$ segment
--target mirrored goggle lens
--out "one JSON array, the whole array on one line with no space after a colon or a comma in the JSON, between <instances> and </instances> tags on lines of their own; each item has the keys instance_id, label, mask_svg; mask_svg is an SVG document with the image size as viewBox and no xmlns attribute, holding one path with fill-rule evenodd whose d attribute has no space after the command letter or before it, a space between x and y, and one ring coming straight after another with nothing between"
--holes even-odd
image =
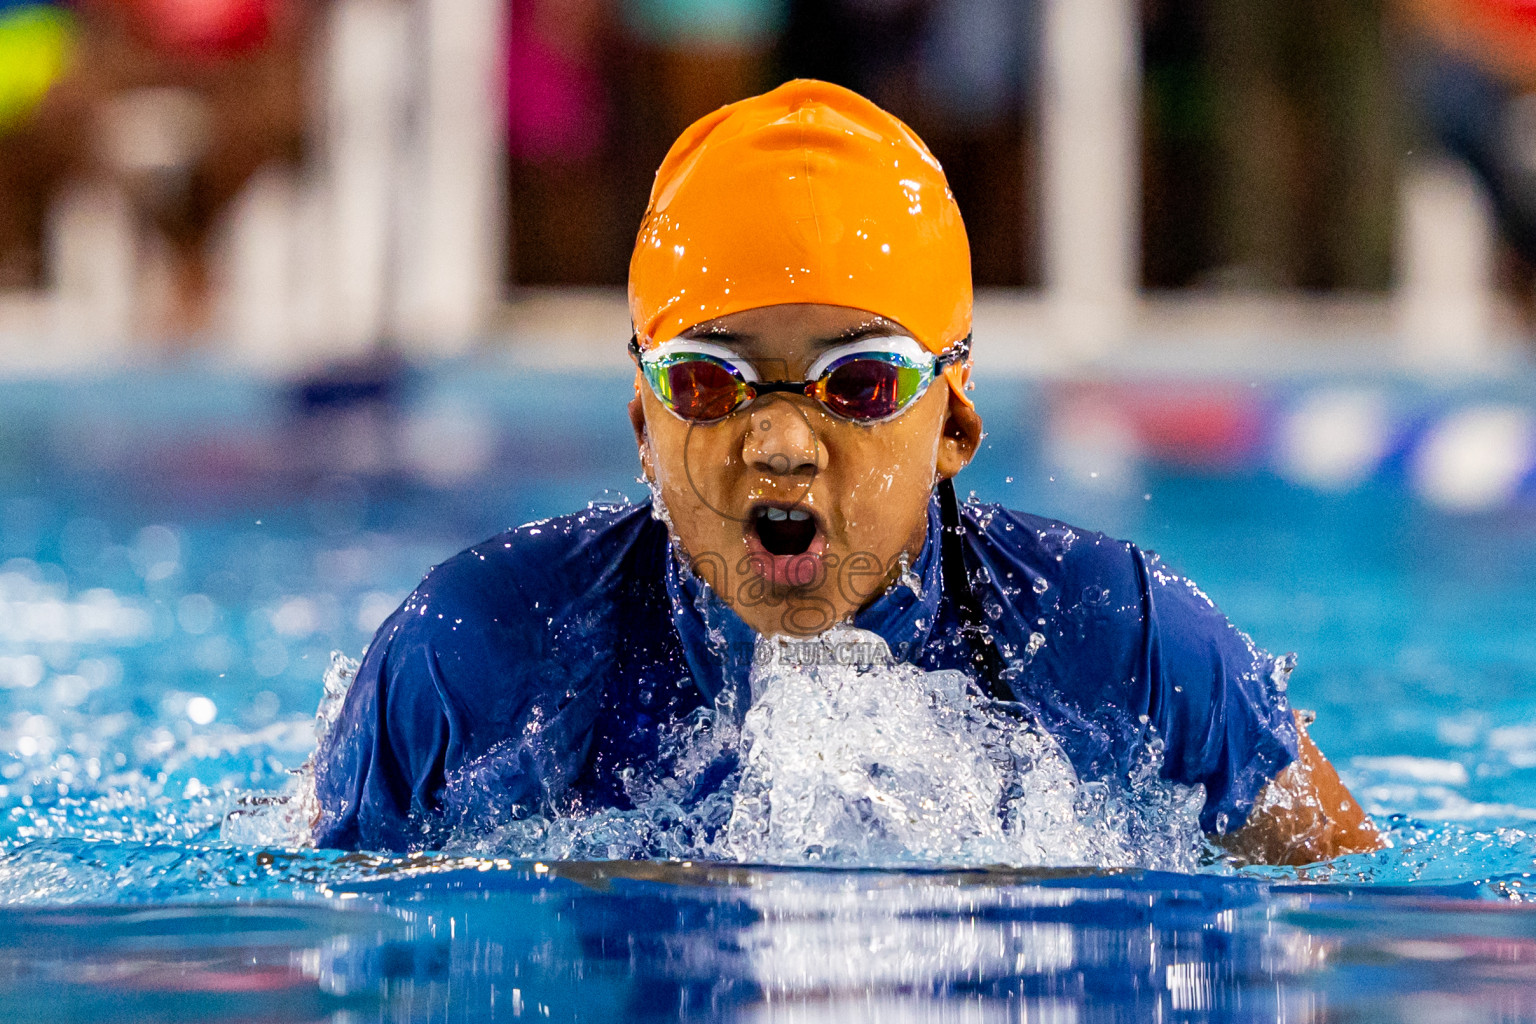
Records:
<instances>
[{"instance_id":1,"label":"mirrored goggle lens","mask_svg":"<svg viewBox=\"0 0 1536 1024\"><path fill-rule=\"evenodd\" d=\"M696 354L649 365L646 370L653 387L662 401L681 417L693 420L715 420L728 415L746 398L746 382L729 366L707 355Z\"/></svg>"},{"instance_id":2,"label":"mirrored goggle lens","mask_svg":"<svg viewBox=\"0 0 1536 1024\"><path fill-rule=\"evenodd\" d=\"M911 364L905 357L895 354L861 354L833 364L817 383L817 396L834 413L849 419L866 420L882 419L896 415L919 394L930 374L925 368Z\"/></svg>"}]
</instances>

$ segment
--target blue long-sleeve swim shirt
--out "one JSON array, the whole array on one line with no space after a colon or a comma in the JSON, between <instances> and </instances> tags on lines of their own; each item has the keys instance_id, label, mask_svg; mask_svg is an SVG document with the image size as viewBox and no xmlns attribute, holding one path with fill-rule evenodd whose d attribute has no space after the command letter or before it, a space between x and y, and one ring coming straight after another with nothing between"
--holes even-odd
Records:
<instances>
[{"instance_id":1,"label":"blue long-sleeve swim shirt","mask_svg":"<svg viewBox=\"0 0 1536 1024\"><path fill-rule=\"evenodd\" d=\"M434 568L373 637L334 726L316 754L316 791L321 811L313 836L320 847L401 851L435 847L455 831L524 817L629 807L627 780L664 770L661 746L668 731L727 692L746 694L756 635L677 555L666 527L646 504L606 506L518 527L474 546ZM961 507L961 541L976 604L1009 668L992 686L1023 707L1056 739L1082 779L1123 780L1153 734L1161 741L1163 777L1205 789L1200 825L1209 833L1239 828L1265 786L1297 756L1297 732L1281 686L1285 669L1232 625L1199 589L1134 544L994 505L971 502ZM882 637L896 658L927 670L974 670L970 645L957 642L965 612L941 570L942 518L932 503L927 541L907 575L860 610L852 624Z\"/></svg>"}]
</instances>

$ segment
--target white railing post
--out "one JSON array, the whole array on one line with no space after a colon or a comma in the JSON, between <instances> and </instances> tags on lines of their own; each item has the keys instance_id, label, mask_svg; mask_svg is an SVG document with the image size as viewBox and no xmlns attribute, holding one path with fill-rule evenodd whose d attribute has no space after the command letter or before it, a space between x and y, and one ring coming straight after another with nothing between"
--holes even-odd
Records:
<instances>
[{"instance_id":1,"label":"white railing post","mask_svg":"<svg viewBox=\"0 0 1536 1024\"><path fill-rule=\"evenodd\" d=\"M324 73L322 175L326 211L321 242L326 250L327 308L316 361L359 356L375 347L393 328L400 251L399 238L400 156L405 138L410 59L408 8L399 0L340 0L331 8Z\"/></svg>"},{"instance_id":2,"label":"white railing post","mask_svg":"<svg viewBox=\"0 0 1536 1024\"><path fill-rule=\"evenodd\" d=\"M1066 354L1087 360L1103 356L1125 340L1131 329L1139 286L1140 14L1136 0L1045 0L1042 133L1045 282L1054 326Z\"/></svg>"},{"instance_id":3,"label":"white railing post","mask_svg":"<svg viewBox=\"0 0 1536 1024\"><path fill-rule=\"evenodd\" d=\"M128 195L112 185L101 181L71 184L48 208L46 230L48 267L52 281L53 331L50 358L61 363L85 365L125 358L138 341L137 304L140 280L139 230Z\"/></svg>"},{"instance_id":4,"label":"white railing post","mask_svg":"<svg viewBox=\"0 0 1536 1024\"><path fill-rule=\"evenodd\" d=\"M507 19L506 0L417 0L419 75L406 199L400 287L400 342L425 355L443 355L463 350L476 340L501 294L507 226L505 200L504 92Z\"/></svg>"},{"instance_id":5,"label":"white railing post","mask_svg":"<svg viewBox=\"0 0 1536 1024\"><path fill-rule=\"evenodd\" d=\"M1488 200L1468 168L1447 159L1420 159L1405 167L1400 186L1396 312L1405 363L1426 370L1469 369L1491 356L1494 307L1492 279L1495 228Z\"/></svg>"}]
</instances>

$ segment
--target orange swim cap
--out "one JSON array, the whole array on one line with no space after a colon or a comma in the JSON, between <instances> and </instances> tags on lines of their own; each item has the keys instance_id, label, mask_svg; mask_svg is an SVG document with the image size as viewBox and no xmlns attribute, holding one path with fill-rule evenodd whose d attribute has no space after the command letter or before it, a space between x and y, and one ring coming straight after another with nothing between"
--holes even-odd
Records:
<instances>
[{"instance_id":1,"label":"orange swim cap","mask_svg":"<svg viewBox=\"0 0 1536 1024\"><path fill-rule=\"evenodd\" d=\"M643 349L668 341L694 325L743 310L788 303L818 303L864 309L902 324L924 347L938 353L970 334L972 310L970 254L964 225L940 165L909 127L858 94L823 81L793 80L768 93L725 106L695 123L675 142L658 171L630 265L629 298L633 326ZM968 366L952 365L944 374L963 400Z\"/></svg>"}]
</instances>

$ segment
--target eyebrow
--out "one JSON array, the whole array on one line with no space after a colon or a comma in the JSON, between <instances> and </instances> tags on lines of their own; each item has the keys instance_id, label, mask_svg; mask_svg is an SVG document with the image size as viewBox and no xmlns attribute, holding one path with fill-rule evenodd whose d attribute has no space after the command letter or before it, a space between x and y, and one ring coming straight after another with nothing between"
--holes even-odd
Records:
<instances>
[{"instance_id":1,"label":"eyebrow","mask_svg":"<svg viewBox=\"0 0 1536 1024\"><path fill-rule=\"evenodd\" d=\"M893 322L881 318L873 322L852 326L834 335L818 338L812 344L819 348L824 349L872 337L905 335L905 331ZM721 327L695 327L683 332L683 336L693 339L709 341L724 344L749 345L758 340L758 336L729 330Z\"/></svg>"},{"instance_id":2,"label":"eyebrow","mask_svg":"<svg viewBox=\"0 0 1536 1024\"><path fill-rule=\"evenodd\" d=\"M755 336L732 331L721 327L714 327L694 326L683 332L681 336L692 340L705 340L727 344L733 344L753 341Z\"/></svg>"},{"instance_id":3,"label":"eyebrow","mask_svg":"<svg viewBox=\"0 0 1536 1024\"><path fill-rule=\"evenodd\" d=\"M827 348L860 340L870 337L894 336L906 334L901 328L892 322L882 318L872 322L850 328L834 336L817 340L816 344L823 348Z\"/></svg>"}]
</instances>

